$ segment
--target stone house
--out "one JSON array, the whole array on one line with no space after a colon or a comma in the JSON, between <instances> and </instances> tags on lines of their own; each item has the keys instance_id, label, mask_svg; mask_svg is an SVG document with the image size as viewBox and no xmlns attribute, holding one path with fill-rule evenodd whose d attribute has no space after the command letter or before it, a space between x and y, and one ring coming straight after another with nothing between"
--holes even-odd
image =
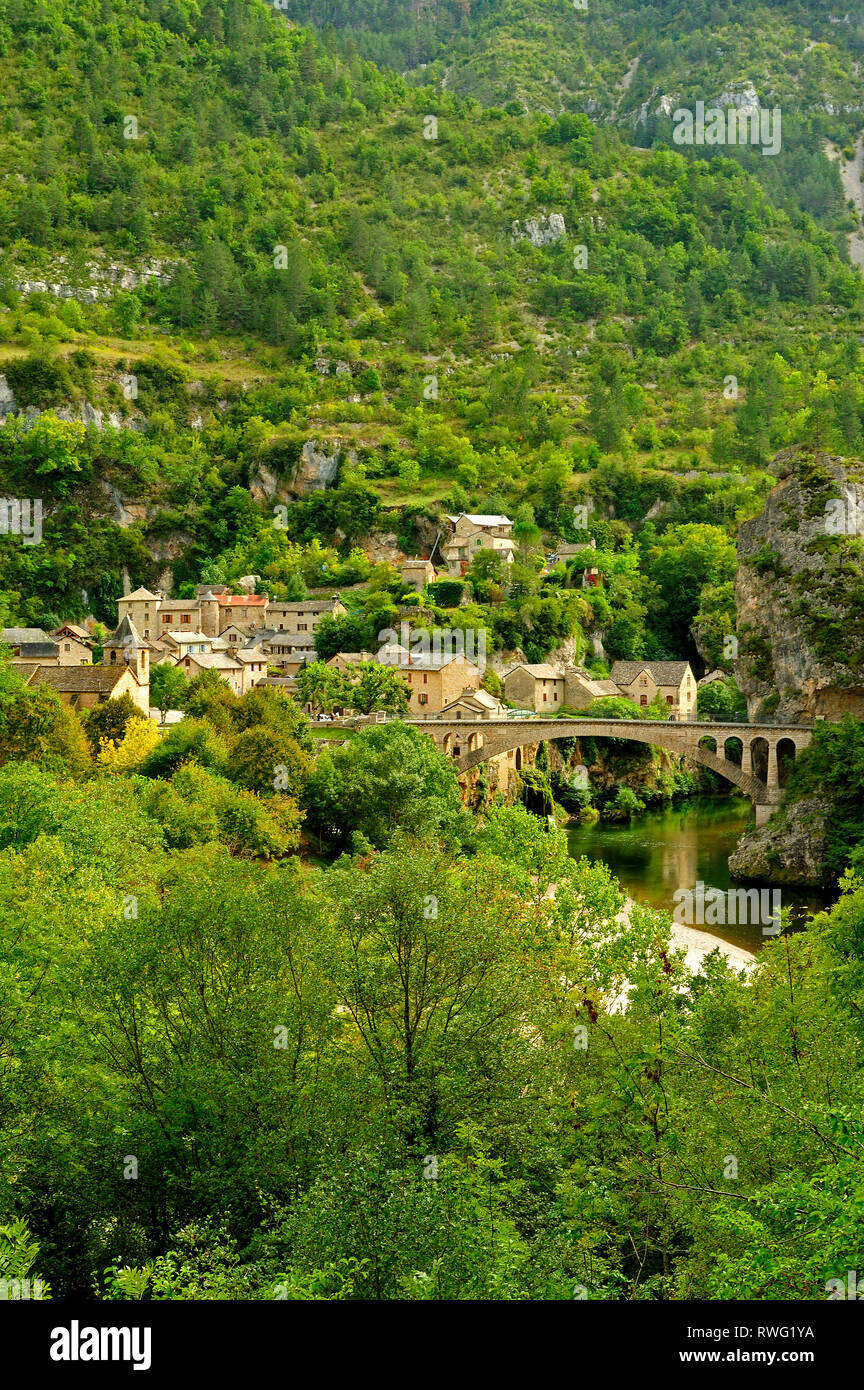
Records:
<instances>
[{"instance_id":1,"label":"stone house","mask_svg":"<svg viewBox=\"0 0 864 1390\"><path fill-rule=\"evenodd\" d=\"M236 625L250 632L266 628L269 623L269 599L267 595L218 593L216 597L218 612L217 632L220 636L228 627ZM201 595L202 605L210 602ZM206 623L202 621L203 630L208 631Z\"/></svg>"},{"instance_id":2,"label":"stone house","mask_svg":"<svg viewBox=\"0 0 864 1390\"><path fill-rule=\"evenodd\" d=\"M16 628L4 628L0 634L0 640L11 648L11 663L16 666L24 664L59 664L59 645L56 639L48 635L44 630L35 628Z\"/></svg>"},{"instance_id":3,"label":"stone house","mask_svg":"<svg viewBox=\"0 0 864 1390\"><path fill-rule=\"evenodd\" d=\"M596 680L583 668L568 664L562 667L544 663L518 665L505 675L504 683L506 700L520 708L551 714L564 707L579 709L589 707L593 700L606 696L620 694L619 688L609 680Z\"/></svg>"},{"instance_id":4,"label":"stone house","mask_svg":"<svg viewBox=\"0 0 864 1390\"><path fill-rule=\"evenodd\" d=\"M401 566L400 573L403 584L409 585L419 593L422 593L428 583L434 582L436 574L434 566L430 560L418 558L407 558Z\"/></svg>"},{"instance_id":5,"label":"stone house","mask_svg":"<svg viewBox=\"0 0 864 1390\"><path fill-rule=\"evenodd\" d=\"M642 707L649 706L657 694L670 709L671 718L675 720L692 720L696 718L697 685L688 661L662 662L616 661L611 668L610 678L617 688L619 693L626 696Z\"/></svg>"},{"instance_id":6,"label":"stone house","mask_svg":"<svg viewBox=\"0 0 864 1390\"><path fill-rule=\"evenodd\" d=\"M412 653L397 643L381 648L376 659L382 664L398 667L409 689L409 715L419 718L437 716L443 708L465 692L478 690L481 679L480 669L462 655Z\"/></svg>"},{"instance_id":7,"label":"stone house","mask_svg":"<svg viewBox=\"0 0 864 1390\"><path fill-rule=\"evenodd\" d=\"M568 664L565 668L565 704L568 708L581 709L589 707L595 699L616 695L620 693L617 686L609 679L598 679L593 677L583 668Z\"/></svg>"},{"instance_id":8,"label":"stone house","mask_svg":"<svg viewBox=\"0 0 864 1390\"><path fill-rule=\"evenodd\" d=\"M357 665L375 661L377 656L370 652L363 651L359 652L338 652L326 662L326 666L342 671Z\"/></svg>"},{"instance_id":9,"label":"stone house","mask_svg":"<svg viewBox=\"0 0 864 1390\"><path fill-rule=\"evenodd\" d=\"M467 690L440 710L439 717L443 719L470 720L502 718L506 717L506 707L502 701L481 688L473 690Z\"/></svg>"},{"instance_id":10,"label":"stone house","mask_svg":"<svg viewBox=\"0 0 864 1390\"><path fill-rule=\"evenodd\" d=\"M234 656L226 652L191 652L177 656L173 664L183 671L191 681L205 671L214 670L238 696L244 694L245 678L245 668Z\"/></svg>"},{"instance_id":11,"label":"stone house","mask_svg":"<svg viewBox=\"0 0 864 1390\"><path fill-rule=\"evenodd\" d=\"M265 626L269 601L267 595L231 594L226 586L198 585L194 599L171 598L160 591L155 592L140 588L118 599L118 615L121 620L128 614L145 640L157 640L168 631L188 629L214 638L236 623L246 634Z\"/></svg>"},{"instance_id":12,"label":"stone house","mask_svg":"<svg viewBox=\"0 0 864 1390\"><path fill-rule=\"evenodd\" d=\"M93 637L85 629L72 624L65 624L52 633L51 638L58 643L58 660L60 665L83 665L92 664Z\"/></svg>"},{"instance_id":13,"label":"stone house","mask_svg":"<svg viewBox=\"0 0 864 1390\"><path fill-rule=\"evenodd\" d=\"M55 690L62 702L77 711L86 710L109 699L116 699L128 694L141 709L139 684L131 669L126 666L48 666L38 665L26 682L32 687L44 684Z\"/></svg>"},{"instance_id":14,"label":"stone house","mask_svg":"<svg viewBox=\"0 0 864 1390\"><path fill-rule=\"evenodd\" d=\"M506 566L513 563L516 546L511 537L513 522L504 515L462 514L455 516L448 515L447 519L451 525L451 534L443 543L441 553L447 573L452 577L463 577L476 553L483 549L491 549L499 553Z\"/></svg>"},{"instance_id":15,"label":"stone house","mask_svg":"<svg viewBox=\"0 0 864 1390\"><path fill-rule=\"evenodd\" d=\"M142 587L118 599L118 621L122 621L128 615L144 639L149 641L159 637L159 628L156 621L160 603L160 596Z\"/></svg>"},{"instance_id":16,"label":"stone house","mask_svg":"<svg viewBox=\"0 0 864 1390\"><path fill-rule=\"evenodd\" d=\"M159 644L168 659L176 660L177 656L184 656L196 654L210 654L215 648L215 644L218 640L201 631L189 630L172 630L164 633L161 638Z\"/></svg>"},{"instance_id":17,"label":"stone house","mask_svg":"<svg viewBox=\"0 0 864 1390\"><path fill-rule=\"evenodd\" d=\"M563 670L548 663L518 664L506 674L504 680L505 695L508 702L524 709L529 709L552 714L565 704L565 679Z\"/></svg>"},{"instance_id":18,"label":"stone house","mask_svg":"<svg viewBox=\"0 0 864 1390\"><path fill-rule=\"evenodd\" d=\"M337 595L325 600L308 599L303 601L289 602L275 601L269 605L267 613L267 628L292 635L312 635L324 616L343 616L348 612Z\"/></svg>"},{"instance_id":19,"label":"stone house","mask_svg":"<svg viewBox=\"0 0 864 1390\"><path fill-rule=\"evenodd\" d=\"M314 634L305 632L294 636L287 632L268 628L249 637L241 650L250 653L254 652L270 666L276 667L283 673L295 674L300 665L305 661L311 662L317 659L314 649ZM233 647L229 649L235 654Z\"/></svg>"}]
</instances>

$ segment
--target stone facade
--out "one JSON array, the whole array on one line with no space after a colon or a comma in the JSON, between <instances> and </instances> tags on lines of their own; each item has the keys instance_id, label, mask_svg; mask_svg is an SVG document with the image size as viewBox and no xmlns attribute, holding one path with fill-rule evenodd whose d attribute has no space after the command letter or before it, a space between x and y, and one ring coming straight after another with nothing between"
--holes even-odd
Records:
<instances>
[{"instance_id":1,"label":"stone facade","mask_svg":"<svg viewBox=\"0 0 864 1390\"><path fill-rule=\"evenodd\" d=\"M476 553L483 549L491 549L499 553L506 566L514 560L515 545L511 538L513 522L504 515L463 514L448 517L451 527L451 535L443 542L441 553L447 573L452 577L460 577L464 575Z\"/></svg>"}]
</instances>

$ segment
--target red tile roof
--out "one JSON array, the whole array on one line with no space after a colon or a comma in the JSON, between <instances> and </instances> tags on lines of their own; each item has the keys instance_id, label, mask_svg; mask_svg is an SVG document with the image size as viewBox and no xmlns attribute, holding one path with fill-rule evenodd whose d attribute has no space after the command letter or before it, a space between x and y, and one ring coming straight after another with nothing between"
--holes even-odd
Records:
<instances>
[{"instance_id":1,"label":"red tile roof","mask_svg":"<svg viewBox=\"0 0 864 1390\"><path fill-rule=\"evenodd\" d=\"M264 595L218 595L218 602L220 606L253 606L251 605L263 606L268 603L268 597Z\"/></svg>"}]
</instances>

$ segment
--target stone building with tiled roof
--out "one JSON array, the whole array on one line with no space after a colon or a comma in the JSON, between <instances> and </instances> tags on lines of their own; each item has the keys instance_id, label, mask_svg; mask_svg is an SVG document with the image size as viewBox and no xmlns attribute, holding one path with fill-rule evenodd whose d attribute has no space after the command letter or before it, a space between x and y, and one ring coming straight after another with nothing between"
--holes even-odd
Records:
<instances>
[{"instance_id":1,"label":"stone building with tiled roof","mask_svg":"<svg viewBox=\"0 0 864 1390\"><path fill-rule=\"evenodd\" d=\"M57 663L59 659L59 649L57 641L49 636L44 630L36 628L4 628L0 634L0 640L12 649L12 665L18 665L22 663Z\"/></svg>"},{"instance_id":2,"label":"stone building with tiled roof","mask_svg":"<svg viewBox=\"0 0 864 1390\"><path fill-rule=\"evenodd\" d=\"M125 665L101 666L37 666L27 680L28 686L48 685L57 692L62 702L77 710L88 709L108 699L116 699L127 693L140 706L138 683L131 669Z\"/></svg>"},{"instance_id":3,"label":"stone building with tiled roof","mask_svg":"<svg viewBox=\"0 0 864 1390\"><path fill-rule=\"evenodd\" d=\"M676 720L691 720L696 718L697 685L688 661L615 661L610 672L610 678L620 694L625 696L641 707L649 706L657 695L669 708L670 717Z\"/></svg>"},{"instance_id":4,"label":"stone building with tiled roof","mask_svg":"<svg viewBox=\"0 0 864 1390\"><path fill-rule=\"evenodd\" d=\"M610 680L595 679L583 668L570 664L564 666L547 663L521 663L506 673L504 681L506 700L520 708L534 710L539 713L553 713L561 708L580 709L589 707L593 700L621 693Z\"/></svg>"}]
</instances>

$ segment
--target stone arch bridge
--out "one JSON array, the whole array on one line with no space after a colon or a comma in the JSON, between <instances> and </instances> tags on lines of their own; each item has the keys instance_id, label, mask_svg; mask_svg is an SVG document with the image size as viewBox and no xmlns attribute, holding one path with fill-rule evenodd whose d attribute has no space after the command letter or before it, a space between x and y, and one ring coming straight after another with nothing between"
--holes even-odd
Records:
<instances>
[{"instance_id":1,"label":"stone arch bridge","mask_svg":"<svg viewBox=\"0 0 864 1390\"><path fill-rule=\"evenodd\" d=\"M773 806L781 800L786 771L799 752L810 743L813 726L800 724L754 724L584 718L540 719L441 720L433 718L406 720L430 735L440 750L454 759L461 773L495 756L543 741L573 737L613 737L670 749L712 769L739 788L754 804L757 825L766 822Z\"/></svg>"}]
</instances>

